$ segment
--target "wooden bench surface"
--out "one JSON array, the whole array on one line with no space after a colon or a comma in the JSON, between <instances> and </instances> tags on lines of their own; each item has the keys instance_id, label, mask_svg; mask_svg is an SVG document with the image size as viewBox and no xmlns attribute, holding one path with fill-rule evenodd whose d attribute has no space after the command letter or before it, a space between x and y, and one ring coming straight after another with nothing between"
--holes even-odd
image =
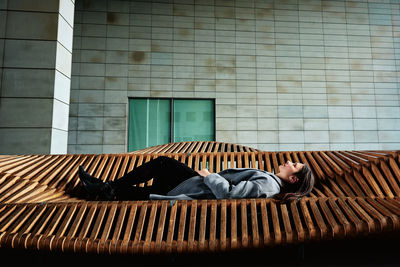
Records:
<instances>
[{"instance_id":1,"label":"wooden bench surface","mask_svg":"<svg viewBox=\"0 0 400 267\"><path fill-rule=\"evenodd\" d=\"M213 142L185 142L167 144L125 154L75 155L0 155L0 247L107 254L186 253L204 251L223 251L328 240L357 237L372 234L385 234L399 231L400 199L400 184L399 151L309 151L267 152L232 144ZM83 199L77 172L79 165L83 165L88 172L104 180L114 180L147 161L161 155L177 158L197 170L205 167L214 172L236 167L256 168L272 172L287 160L304 162L310 166L316 178L316 185L310 196L297 201L281 204L272 199L198 200L186 201L129 201L117 202L87 201Z\"/></svg>"}]
</instances>

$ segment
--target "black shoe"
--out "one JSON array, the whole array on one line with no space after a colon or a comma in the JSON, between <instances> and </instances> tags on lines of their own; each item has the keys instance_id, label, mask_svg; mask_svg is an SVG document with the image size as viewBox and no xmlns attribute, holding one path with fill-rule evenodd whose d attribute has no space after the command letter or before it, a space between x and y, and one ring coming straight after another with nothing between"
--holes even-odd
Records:
<instances>
[{"instance_id":1,"label":"black shoe","mask_svg":"<svg viewBox=\"0 0 400 267\"><path fill-rule=\"evenodd\" d=\"M112 182L110 181L108 181L103 184L104 186L99 196L101 200L116 200L116 196L115 191L112 185Z\"/></svg>"},{"instance_id":2,"label":"black shoe","mask_svg":"<svg viewBox=\"0 0 400 267\"><path fill-rule=\"evenodd\" d=\"M85 171L84 170L83 166L79 166L79 177L82 182L84 181L87 182L95 184L96 183L101 183L103 182L99 179L92 176Z\"/></svg>"},{"instance_id":3,"label":"black shoe","mask_svg":"<svg viewBox=\"0 0 400 267\"><path fill-rule=\"evenodd\" d=\"M92 176L85 172L82 166L80 166L79 169L79 177L80 179L84 189L87 193L89 197L89 199L110 200L114 200L115 198L115 193L110 181L105 183L99 179L96 178Z\"/></svg>"}]
</instances>

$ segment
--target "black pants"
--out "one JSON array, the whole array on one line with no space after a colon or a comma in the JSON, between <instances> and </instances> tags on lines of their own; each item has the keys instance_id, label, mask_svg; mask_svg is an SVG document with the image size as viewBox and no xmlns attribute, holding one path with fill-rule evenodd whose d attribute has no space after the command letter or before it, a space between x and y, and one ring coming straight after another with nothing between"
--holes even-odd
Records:
<instances>
[{"instance_id":1,"label":"black pants","mask_svg":"<svg viewBox=\"0 0 400 267\"><path fill-rule=\"evenodd\" d=\"M143 164L115 181L111 183L117 200L142 200L149 199L149 194L159 194L164 195L177 186L177 185L191 177L199 175L198 173L185 164L174 159L163 156L161 156ZM134 186L148 181L153 178L153 182L152 186L138 187L140 186Z\"/></svg>"}]
</instances>

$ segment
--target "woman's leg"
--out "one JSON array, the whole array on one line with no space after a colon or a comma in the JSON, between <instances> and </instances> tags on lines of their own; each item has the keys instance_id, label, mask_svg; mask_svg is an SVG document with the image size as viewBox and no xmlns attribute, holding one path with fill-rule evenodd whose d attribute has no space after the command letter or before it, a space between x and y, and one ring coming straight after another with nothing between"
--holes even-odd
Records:
<instances>
[{"instance_id":1,"label":"woman's leg","mask_svg":"<svg viewBox=\"0 0 400 267\"><path fill-rule=\"evenodd\" d=\"M115 192L116 198L121 200L128 199L148 199L149 194L167 194L168 192L187 179L198 175L198 173L183 163L174 159L164 156L160 156L134 169L120 178L110 183ZM145 186L145 187L134 186L148 181L153 178L153 184L149 187Z\"/></svg>"}]
</instances>

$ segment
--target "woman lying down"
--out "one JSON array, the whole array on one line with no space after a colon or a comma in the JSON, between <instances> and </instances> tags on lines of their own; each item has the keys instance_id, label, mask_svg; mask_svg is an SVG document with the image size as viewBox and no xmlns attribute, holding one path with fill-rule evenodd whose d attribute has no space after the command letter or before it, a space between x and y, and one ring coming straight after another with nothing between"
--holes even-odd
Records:
<instances>
[{"instance_id":1,"label":"woman lying down","mask_svg":"<svg viewBox=\"0 0 400 267\"><path fill-rule=\"evenodd\" d=\"M215 199L258 198L274 198L281 201L288 201L300 198L309 194L314 186L314 178L310 169L307 164L287 162L279 166L279 170L276 174L261 170L249 168L235 168L227 169L218 173L211 173L206 169L195 171L184 163L168 157L160 156L134 169L117 180L104 182L86 173L81 165L79 169L79 177L83 187L91 199L95 198L99 200L170 200ZM136 185L150 181L148 180L153 179L152 186L140 187Z\"/></svg>"}]
</instances>

